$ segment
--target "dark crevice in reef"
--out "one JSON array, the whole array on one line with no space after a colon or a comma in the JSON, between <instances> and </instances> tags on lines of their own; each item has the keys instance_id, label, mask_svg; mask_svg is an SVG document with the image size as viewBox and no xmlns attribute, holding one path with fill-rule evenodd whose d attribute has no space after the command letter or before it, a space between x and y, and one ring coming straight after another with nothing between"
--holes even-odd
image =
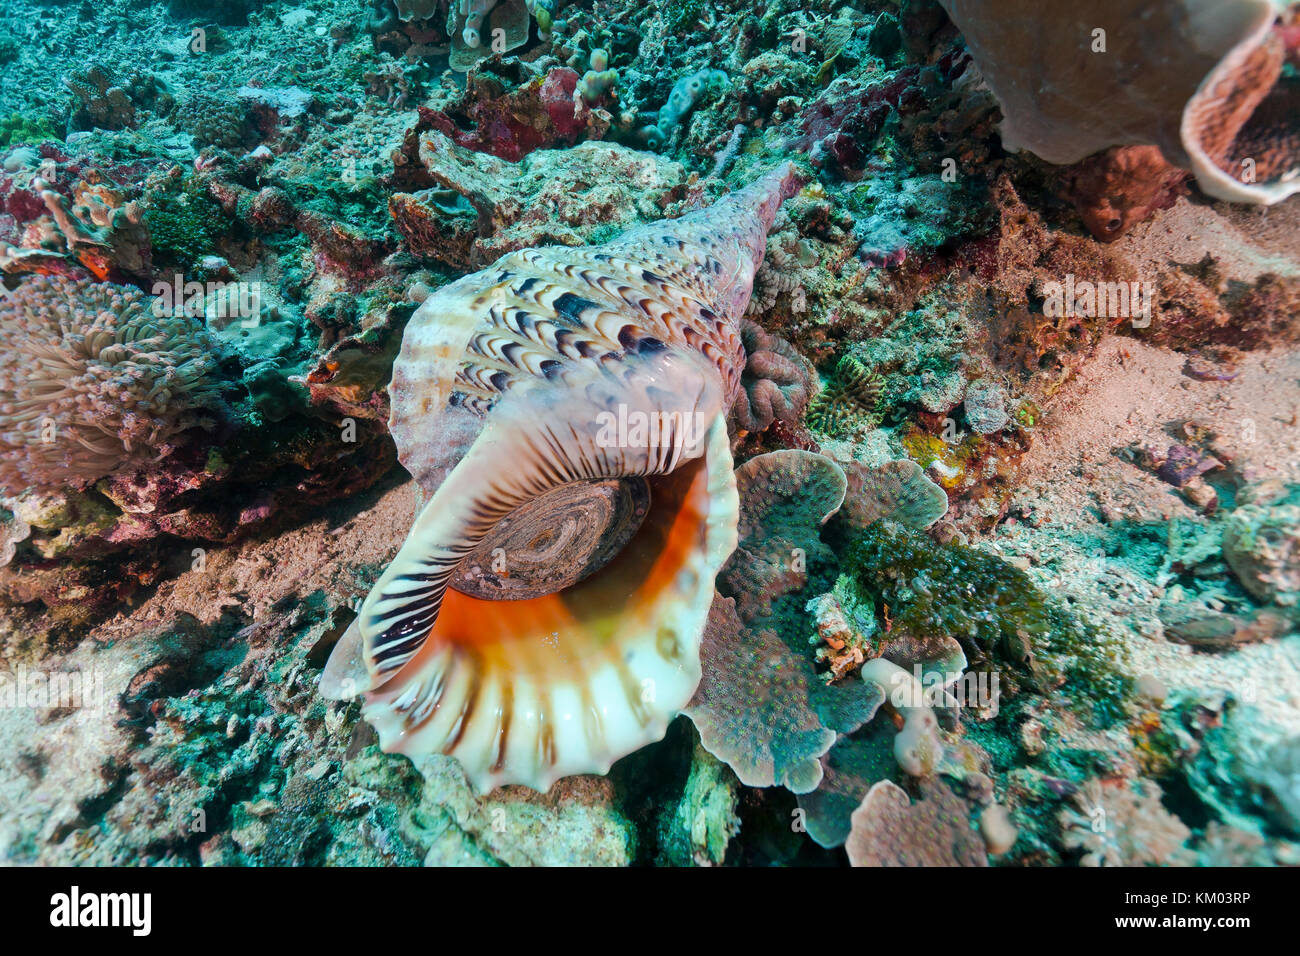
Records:
<instances>
[{"instance_id":1,"label":"dark crevice in reef","mask_svg":"<svg viewBox=\"0 0 1300 956\"><path fill-rule=\"evenodd\" d=\"M104 792L78 805L78 818L58 826L51 837L54 842L62 842L71 832L91 826L110 808L120 801L129 788L132 774L129 767L110 761L100 768L100 773L112 782Z\"/></svg>"},{"instance_id":2,"label":"dark crevice in reef","mask_svg":"<svg viewBox=\"0 0 1300 956\"><path fill-rule=\"evenodd\" d=\"M150 709L161 700L180 697L192 690L199 690L215 681L242 661L248 652L247 645L234 639L245 623L229 612L213 625L206 625L183 613L158 645L162 654L132 678L122 698L123 708L130 720L142 727L154 719Z\"/></svg>"},{"instance_id":3,"label":"dark crevice in reef","mask_svg":"<svg viewBox=\"0 0 1300 956\"><path fill-rule=\"evenodd\" d=\"M665 809L674 806L690 773L691 753L696 737L694 729L686 718L680 716L670 724L663 740L640 750L616 762L609 772L614 783L619 809L636 827L637 838L634 865L652 865L661 858L661 815Z\"/></svg>"}]
</instances>

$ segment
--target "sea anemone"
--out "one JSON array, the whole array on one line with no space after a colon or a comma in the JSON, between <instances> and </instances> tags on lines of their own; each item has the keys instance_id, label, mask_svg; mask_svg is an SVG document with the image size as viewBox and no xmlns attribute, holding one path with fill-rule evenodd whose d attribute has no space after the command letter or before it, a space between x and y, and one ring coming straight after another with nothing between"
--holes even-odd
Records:
<instances>
[{"instance_id":1,"label":"sea anemone","mask_svg":"<svg viewBox=\"0 0 1300 956\"><path fill-rule=\"evenodd\" d=\"M155 315L146 296L131 287L37 275L0 300L0 328L6 347L0 355L0 490L13 495L30 488L46 491L68 486L84 487L99 479L164 457L173 451L182 432L197 426L211 428L214 423L199 410L220 408L219 381L215 376L215 344L201 325L188 316Z\"/></svg>"}]
</instances>

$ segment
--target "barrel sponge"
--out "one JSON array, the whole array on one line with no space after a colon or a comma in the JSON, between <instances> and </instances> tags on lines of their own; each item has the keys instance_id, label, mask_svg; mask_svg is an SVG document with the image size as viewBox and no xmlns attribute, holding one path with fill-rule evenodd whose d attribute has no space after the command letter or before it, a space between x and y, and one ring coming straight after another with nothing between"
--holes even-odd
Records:
<instances>
[{"instance_id":1,"label":"barrel sponge","mask_svg":"<svg viewBox=\"0 0 1300 956\"><path fill-rule=\"evenodd\" d=\"M1087 5L1065 0L940 0L965 38L1004 115L1001 132L1006 149L1027 149L1051 163L1070 164L1112 146L1156 145L1168 161L1192 172L1205 194L1228 201L1271 205L1300 190L1300 159L1295 149L1300 86L1283 74L1290 34L1277 20L1288 4L1280 0L1101 0Z\"/></svg>"}]
</instances>

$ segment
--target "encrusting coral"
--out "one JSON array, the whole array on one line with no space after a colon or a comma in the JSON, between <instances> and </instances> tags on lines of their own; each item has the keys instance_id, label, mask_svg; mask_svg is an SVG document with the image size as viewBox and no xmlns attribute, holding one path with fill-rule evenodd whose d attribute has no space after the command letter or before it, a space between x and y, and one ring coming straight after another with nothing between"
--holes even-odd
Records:
<instances>
[{"instance_id":1,"label":"encrusting coral","mask_svg":"<svg viewBox=\"0 0 1300 956\"><path fill-rule=\"evenodd\" d=\"M887 636L871 631L864 636L860 611L875 616L874 607L849 610L832 593L808 600L800 595L811 581L824 582L835 556L820 539L820 529L840 507L850 486L840 465L815 453L787 450L755 457L736 470L742 505L738 548L719 577L721 596L713 605L701 653L703 674L700 688L685 713L697 724L704 747L729 764L744 784L758 787L779 784L809 799L809 834L828 847L843 842L849 812L866 790L854 791L858 777L845 778L843 799L822 795L824 775L837 772L827 762L837 742L864 733L881 746L868 748L884 760L872 775L877 781L894 767L915 775L930 775L945 753L927 693L917 688L911 668L960 674L966 662L959 648L942 643L909 640L901 630ZM855 530L859 521L874 522L902 502L895 480L857 481L859 497L881 491L876 506L860 505L855 517L833 519ZM839 672L818 670L827 656L809 645L822 641L858 651ZM904 504L895 515L902 521L925 526L938 518L933 506L908 509ZM875 719L879 707L893 695L903 732L894 735L892 724ZM817 610L817 638L808 639L804 605ZM915 484L929 481L904 469Z\"/></svg>"},{"instance_id":2,"label":"encrusting coral","mask_svg":"<svg viewBox=\"0 0 1300 956\"><path fill-rule=\"evenodd\" d=\"M797 794L816 788L822 776L818 758L832 746L838 732L849 732L871 719L885 697L878 684L856 681L831 687L819 678L812 653L802 635L792 641L772 605L788 595L797 597L812 573L832 559L829 549L820 541L820 527L844 500L844 472L828 458L809 452L785 450L755 457L736 470L741 506L738 547L718 579L723 595L714 601L701 650L702 680L685 712L697 726L704 747L731 766L743 783L753 786L783 785Z\"/></svg>"},{"instance_id":3,"label":"encrusting coral","mask_svg":"<svg viewBox=\"0 0 1300 956\"><path fill-rule=\"evenodd\" d=\"M946 514L948 499L942 488L926 477L923 469L915 461L900 459L872 468L860 462L847 462L842 464L846 474L848 491L839 517L857 530L864 530L882 519L916 531L925 531Z\"/></svg>"},{"instance_id":4,"label":"encrusting coral","mask_svg":"<svg viewBox=\"0 0 1300 956\"><path fill-rule=\"evenodd\" d=\"M852 831L845 845L852 866L988 866L985 844L969 821L969 808L942 781L934 781L924 787L920 799L912 801L903 789L886 780L873 785L852 817Z\"/></svg>"},{"instance_id":5,"label":"encrusting coral","mask_svg":"<svg viewBox=\"0 0 1300 956\"><path fill-rule=\"evenodd\" d=\"M8 346L0 356L0 488L13 495L25 490L84 486L99 479L167 456L190 428L211 427L221 406L221 380L216 370L216 344L194 318L155 313L149 299L136 290L109 284L36 276L0 300L0 326Z\"/></svg>"}]
</instances>

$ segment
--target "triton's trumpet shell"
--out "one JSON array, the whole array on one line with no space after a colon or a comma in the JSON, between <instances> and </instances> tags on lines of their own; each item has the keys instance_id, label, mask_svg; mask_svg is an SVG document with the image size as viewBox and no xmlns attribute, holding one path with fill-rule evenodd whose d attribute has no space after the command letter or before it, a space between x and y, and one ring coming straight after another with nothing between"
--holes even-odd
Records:
<instances>
[{"instance_id":1,"label":"triton's trumpet shell","mask_svg":"<svg viewBox=\"0 0 1300 956\"><path fill-rule=\"evenodd\" d=\"M797 186L794 168L788 164L744 189L680 219L639 227L600 247L525 249L439 290L411 317L393 373L391 427L403 463L429 498L395 560L378 581L326 666L321 692L336 699L367 692L363 715L375 726L385 751L454 754L481 791L510 782L545 788L561 775L605 771L615 759L661 737L671 717L688 702L700 678L699 645L719 568L735 547L738 504L725 421L745 362L738 330L775 211Z\"/></svg>"}]
</instances>

